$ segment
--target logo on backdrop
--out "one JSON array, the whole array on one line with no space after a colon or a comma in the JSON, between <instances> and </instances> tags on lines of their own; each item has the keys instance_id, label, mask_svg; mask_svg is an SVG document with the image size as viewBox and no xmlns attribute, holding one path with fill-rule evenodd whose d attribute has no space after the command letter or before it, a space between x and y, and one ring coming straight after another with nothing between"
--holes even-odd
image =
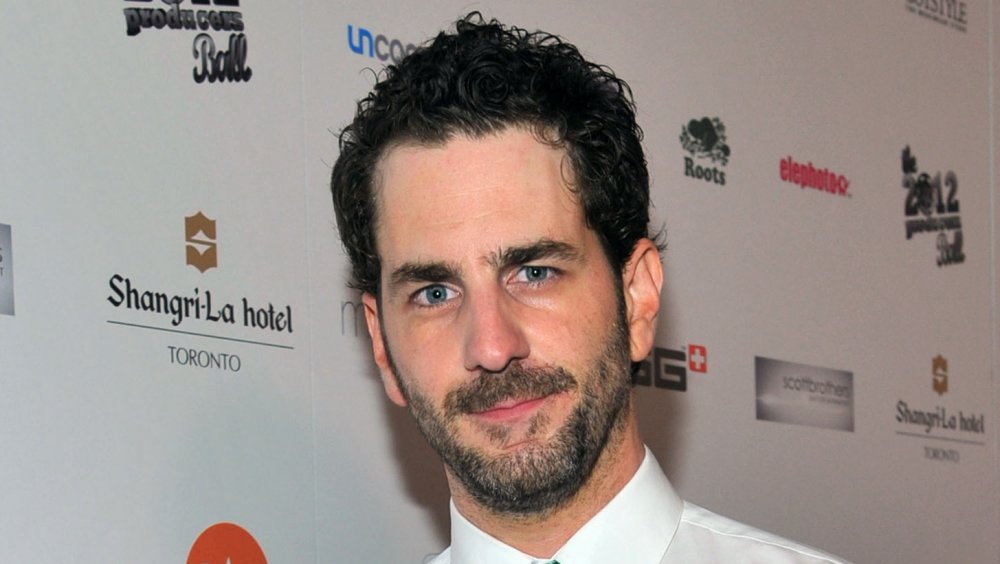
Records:
<instances>
[{"instance_id":1,"label":"logo on backdrop","mask_svg":"<svg viewBox=\"0 0 1000 564\"><path fill-rule=\"evenodd\" d=\"M938 252L937 263L939 267L954 264L959 264L965 262L959 200L957 196L958 184L957 175L949 170L944 176L944 181L939 170L933 176L927 172L919 171L916 157L907 145L902 152L902 187L907 191L904 204L905 230L907 241L916 234L927 232L937 232L936 245Z\"/></svg>"},{"instance_id":2,"label":"logo on backdrop","mask_svg":"<svg viewBox=\"0 0 1000 564\"><path fill-rule=\"evenodd\" d=\"M5 315L14 315L13 261L12 240L12 230L11 226L4 224L0 224L0 314Z\"/></svg>"},{"instance_id":3,"label":"logo on backdrop","mask_svg":"<svg viewBox=\"0 0 1000 564\"><path fill-rule=\"evenodd\" d=\"M939 354L930 361L931 391L940 398L935 402L927 401L918 404L902 399L897 400L895 407L896 434L935 442L923 446L925 458L936 461L951 462L959 462L961 458L960 448L964 445L982 446L986 444L984 437L986 432L985 413L941 405L941 399L949 391L950 380L948 359Z\"/></svg>"},{"instance_id":4,"label":"logo on backdrop","mask_svg":"<svg viewBox=\"0 0 1000 564\"><path fill-rule=\"evenodd\" d=\"M116 319L108 319L109 323L128 327L153 330L233 343L288 349L295 348L272 340L286 338L294 332L292 306L245 297L228 299L210 288L199 285L179 290L158 288L150 285L149 276L115 273L109 277L107 301L116 311ZM216 221L200 212L185 218L185 234L187 243L184 249L187 264L193 266L203 274L209 269L217 267ZM244 361L236 354L222 350L167 344L165 350L169 363L184 366L236 372L241 370ZM268 341L258 340L263 335ZM245 338L248 333L255 338Z\"/></svg>"},{"instance_id":5,"label":"logo on backdrop","mask_svg":"<svg viewBox=\"0 0 1000 564\"><path fill-rule=\"evenodd\" d=\"M190 9L182 8L186 0L161 0L163 5L153 4L154 0L124 0L127 6L124 10L127 37L138 36L144 30L160 30L187 31L194 34L191 52L195 61L192 73L195 83L236 82L250 81L253 71L247 64L248 47L243 16L239 9L241 0L189 0ZM228 37L220 35L228 32Z\"/></svg>"},{"instance_id":6,"label":"logo on backdrop","mask_svg":"<svg viewBox=\"0 0 1000 564\"><path fill-rule=\"evenodd\" d=\"M216 221L209 218L199 211L196 215L185 217L186 255L186 263L204 273L207 270L218 266L216 235Z\"/></svg>"},{"instance_id":7,"label":"logo on backdrop","mask_svg":"<svg viewBox=\"0 0 1000 564\"><path fill-rule=\"evenodd\" d=\"M939 355L932 359L932 388L938 395L942 395L948 391L948 362L943 356Z\"/></svg>"},{"instance_id":8,"label":"logo on backdrop","mask_svg":"<svg viewBox=\"0 0 1000 564\"><path fill-rule=\"evenodd\" d=\"M266 556L259 544L250 533L238 525L231 523L219 523L211 526L201 533L192 546L187 559L187 564L267 564Z\"/></svg>"},{"instance_id":9,"label":"logo on backdrop","mask_svg":"<svg viewBox=\"0 0 1000 564\"><path fill-rule=\"evenodd\" d=\"M387 62L391 59L392 63L399 64L403 58L413 52L417 47L411 43L404 44L400 39L389 38L382 34L373 32L363 27L356 27L350 24L347 27L347 42L349 47L354 53Z\"/></svg>"},{"instance_id":10,"label":"logo on backdrop","mask_svg":"<svg viewBox=\"0 0 1000 564\"><path fill-rule=\"evenodd\" d=\"M911 13L916 14L937 23L965 33L968 25L967 13L967 2L960 0L906 0L906 9Z\"/></svg>"},{"instance_id":11,"label":"logo on backdrop","mask_svg":"<svg viewBox=\"0 0 1000 564\"><path fill-rule=\"evenodd\" d=\"M708 355L707 346L696 344L690 344L679 349L662 348L656 345L648 358L639 363L639 368L634 377L634 385L681 391L687 390L688 371L699 373L708 373Z\"/></svg>"},{"instance_id":12,"label":"logo on backdrop","mask_svg":"<svg viewBox=\"0 0 1000 564\"><path fill-rule=\"evenodd\" d=\"M804 164L795 160L792 156L788 156L780 161L779 170L781 180L799 186L803 189L811 189L833 195L850 198L851 195L849 191L850 181L843 175L826 168L816 168L811 161Z\"/></svg>"},{"instance_id":13,"label":"logo on backdrop","mask_svg":"<svg viewBox=\"0 0 1000 564\"><path fill-rule=\"evenodd\" d=\"M756 416L759 420L854 432L854 408L853 373L845 371L819 367L757 356L755 360Z\"/></svg>"},{"instance_id":14,"label":"logo on backdrop","mask_svg":"<svg viewBox=\"0 0 1000 564\"><path fill-rule=\"evenodd\" d=\"M724 125L718 117L712 118L691 119L687 125L682 126L682 132L679 138L682 146L691 156L684 156L684 170L686 176L703 180L720 185L726 185L726 177L724 168L728 163L730 155L730 148L726 141L726 130Z\"/></svg>"}]
</instances>

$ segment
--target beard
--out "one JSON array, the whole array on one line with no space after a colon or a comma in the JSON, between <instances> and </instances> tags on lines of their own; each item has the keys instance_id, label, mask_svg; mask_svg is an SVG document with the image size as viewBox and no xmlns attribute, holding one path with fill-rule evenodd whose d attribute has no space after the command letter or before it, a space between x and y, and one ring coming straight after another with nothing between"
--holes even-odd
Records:
<instances>
[{"instance_id":1,"label":"beard","mask_svg":"<svg viewBox=\"0 0 1000 564\"><path fill-rule=\"evenodd\" d=\"M440 409L427 397L410 385L407 377L398 370L387 347L388 361L420 431L451 471L478 504L498 514L524 516L540 514L557 508L577 493L590 477L598 460L619 427L623 426L630 406L631 368L624 304L619 303L617 315L600 352L584 369L582 374L575 375L558 366L527 367L515 360L502 372L483 372L475 379L448 392ZM458 417L486 410L504 401L532 399L577 390L579 399L564 423L545 441L532 440L548 427L549 417L543 412L535 413L529 421L526 439L529 443L509 453L493 456L476 446L459 440ZM510 428L501 424L478 424L491 444L502 447L510 440Z\"/></svg>"}]
</instances>

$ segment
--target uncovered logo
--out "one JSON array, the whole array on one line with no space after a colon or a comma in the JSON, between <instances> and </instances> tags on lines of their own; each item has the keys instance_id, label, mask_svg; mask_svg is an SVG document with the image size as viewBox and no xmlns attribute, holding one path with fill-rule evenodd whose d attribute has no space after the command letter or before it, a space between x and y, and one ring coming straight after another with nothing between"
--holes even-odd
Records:
<instances>
[{"instance_id":1,"label":"uncovered logo","mask_svg":"<svg viewBox=\"0 0 1000 564\"><path fill-rule=\"evenodd\" d=\"M191 9L182 9L185 0L162 0L163 5L149 6L154 0L124 0L127 6L124 10L127 37L137 36L144 30L150 29L198 32L193 38L192 51L195 62L192 74L195 83L234 82L250 81L252 70L247 64L248 47L243 16L239 9L241 0L190 0ZM229 32L226 48L217 47L216 38L208 31Z\"/></svg>"},{"instance_id":2,"label":"uncovered logo","mask_svg":"<svg viewBox=\"0 0 1000 564\"><path fill-rule=\"evenodd\" d=\"M12 230L10 226L5 224L0 224L0 314L7 315L14 315L13 272L12 239Z\"/></svg>"},{"instance_id":3,"label":"uncovered logo","mask_svg":"<svg viewBox=\"0 0 1000 564\"><path fill-rule=\"evenodd\" d=\"M804 164L798 162L790 155L780 161L779 170L781 180L799 186L804 189L808 188L833 195L850 198L851 195L849 191L850 181L843 175L826 168L816 168L811 161Z\"/></svg>"},{"instance_id":4,"label":"uncovered logo","mask_svg":"<svg viewBox=\"0 0 1000 564\"><path fill-rule=\"evenodd\" d=\"M352 52L385 62L391 59L392 63L399 64L403 58L416 50L416 46L411 43L404 45L402 41L396 38L391 39L382 34L373 32L363 27L355 27L349 24L347 28L347 39L348 45Z\"/></svg>"},{"instance_id":5,"label":"uncovered logo","mask_svg":"<svg viewBox=\"0 0 1000 564\"><path fill-rule=\"evenodd\" d=\"M219 523L211 526L201 533L192 546L186 564L268 564L265 555L261 547L250 533L238 525L231 523Z\"/></svg>"},{"instance_id":6,"label":"uncovered logo","mask_svg":"<svg viewBox=\"0 0 1000 564\"><path fill-rule=\"evenodd\" d=\"M683 149L688 152L690 156L684 156L684 175L720 185L726 185L726 176L724 169L730 157L730 150L726 137L726 128L718 117L710 118L691 119L687 125L682 126L682 131L679 138ZM703 165L705 160L715 166Z\"/></svg>"},{"instance_id":7,"label":"uncovered logo","mask_svg":"<svg viewBox=\"0 0 1000 564\"><path fill-rule=\"evenodd\" d=\"M938 267L965 262L959 200L957 196L958 184L957 176L952 170L945 173L943 181L939 170L933 176L927 172L919 171L916 157L907 145L902 152L902 186L907 191L904 206L906 240L912 239L913 235L924 232L937 232L936 245L938 252L937 263ZM949 241L948 231L954 233Z\"/></svg>"}]
</instances>

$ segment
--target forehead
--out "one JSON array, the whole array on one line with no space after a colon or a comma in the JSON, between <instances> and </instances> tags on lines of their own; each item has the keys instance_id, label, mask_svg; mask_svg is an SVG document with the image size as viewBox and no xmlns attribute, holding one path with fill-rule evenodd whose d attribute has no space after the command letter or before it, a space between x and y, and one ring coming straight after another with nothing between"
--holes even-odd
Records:
<instances>
[{"instance_id":1,"label":"forehead","mask_svg":"<svg viewBox=\"0 0 1000 564\"><path fill-rule=\"evenodd\" d=\"M541 239L564 240L581 237L586 228L578 198L571 187L572 169L564 149L539 141L533 133L519 128L510 128L499 133L475 138L459 135L440 145L429 146L405 144L390 149L378 164L376 192L379 220L376 232L378 247L384 263L421 259L459 259L462 254L494 252L499 248Z\"/></svg>"}]
</instances>

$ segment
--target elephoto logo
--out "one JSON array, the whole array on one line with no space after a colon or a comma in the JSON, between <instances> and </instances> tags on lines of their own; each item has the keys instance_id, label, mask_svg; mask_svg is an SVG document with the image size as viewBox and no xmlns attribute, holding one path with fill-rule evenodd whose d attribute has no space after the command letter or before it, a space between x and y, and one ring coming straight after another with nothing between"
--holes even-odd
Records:
<instances>
[{"instance_id":1,"label":"elephoto logo","mask_svg":"<svg viewBox=\"0 0 1000 564\"><path fill-rule=\"evenodd\" d=\"M798 186L803 189L811 189L833 195L850 198L851 195L849 191L850 181L843 175L826 168L815 167L812 162L802 163L797 161L790 155L780 161L779 168L779 175L781 180Z\"/></svg>"},{"instance_id":2,"label":"elephoto logo","mask_svg":"<svg viewBox=\"0 0 1000 564\"><path fill-rule=\"evenodd\" d=\"M209 218L199 211L196 215L185 217L186 257L186 263L196 268L203 273L207 270L218 266L218 255L216 237L216 221Z\"/></svg>"},{"instance_id":3,"label":"elephoto logo","mask_svg":"<svg viewBox=\"0 0 1000 564\"><path fill-rule=\"evenodd\" d=\"M683 126L681 134L679 138L683 149L688 152L690 156L684 156L684 175L720 185L726 185L726 175L723 168L727 165L730 157L730 148L727 143L725 126L718 117L711 118L703 117L699 119L693 119ZM695 159L702 162L706 160L716 166L700 165Z\"/></svg>"},{"instance_id":4,"label":"elephoto logo","mask_svg":"<svg viewBox=\"0 0 1000 564\"><path fill-rule=\"evenodd\" d=\"M238 525L231 523L218 523L204 530L194 543L191 549L186 564L267 564L266 556L258 543L250 533Z\"/></svg>"},{"instance_id":5,"label":"elephoto logo","mask_svg":"<svg viewBox=\"0 0 1000 564\"><path fill-rule=\"evenodd\" d=\"M854 409L853 374L847 371L825 368L758 356L755 360L756 402L756 417L760 420L854 432Z\"/></svg>"},{"instance_id":6,"label":"elephoto logo","mask_svg":"<svg viewBox=\"0 0 1000 564\"><path fill-rule=\"evenodd\" d=\"M10 226L5 224L0 224L0 314L7 315L14 315L13 286L13 271L12 230Z\"/></svg>"}]
</instances>

